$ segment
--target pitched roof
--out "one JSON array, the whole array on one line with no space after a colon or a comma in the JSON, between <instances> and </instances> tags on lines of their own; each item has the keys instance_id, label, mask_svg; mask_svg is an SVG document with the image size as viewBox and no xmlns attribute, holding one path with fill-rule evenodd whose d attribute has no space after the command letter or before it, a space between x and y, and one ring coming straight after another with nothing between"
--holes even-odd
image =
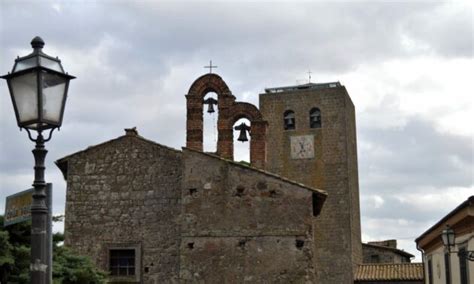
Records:
<instances>
[{"instance_id":1,"label":"pitched roof","mask_svg":"<svg viewBox=\"0 0 474 284\"><path fill-rule=\"evenodd\" d=\"M315 193L320 196L324 201L328 194L326 191L305 185L277 174L272 173L255 167L251 165L247 165L231 160L224 158L212 153L207 152L203 152L190 148L184 147L181 149L193 152L221 160L239 167L246 168L260 173L283 181L297 186L306 189Z\"/></svg>"},{"instance_id":2,"label":"pitched roof","mask_svg":"<svg viewBox=\"0 0 474 284\"><path fill-rule=\"evenodd\" d=\"M424 280L423 263L404 263L402 264L363 264L358 266L354 281L387 281L402 280L406 281L417 280Z\"/></svg>"},{"instance_id":3,"label":"pitched roof","mask_svg":"<svg viewBox=\"0 0 474 284\"><path fill-rule=\"evenodd\" d=\"M76 152L68 155L59 159L55 161L56 166L60 169L63 175L66 180L67 174L67 163L70 158L79 154L86 153L90 151L117 141L125 139L137 139L143 141L152 145L167 149L178 153L182 153L181 151L165 145L160 144L151 140L145 138L139 135L135 128L130 129L125 129L126 134L110 140L94 145L90 146L85 149Z\"/></svg>"},{"instance_id":4,"label":"pitched roof","mask_svg":"<svg viewBox=\"0 0 474 284\"><path fill-rule=\"evenodd\" d=\"M415 256L407 252L396 248L385 246L375 244L367 243L362 243L363 246L372 247L383 250L387 250L403 256L411 258Z\"/></svg>"},{"instance_id":5,"label":"pitched roof","mask_svg":"<svg viewBox=\"0 0 474 284\"><path fill-rule=\"evenodd\" d=\"M130 129L125 129L126 135L121 136L96 145L91 146L85 149L66 156L54 162L62 172L65 179L67 176L67 163L70 158L76 155L87 152L91 150L108 144L122 139L133 138L141 140L156 146L162 147L182 154L182 151L166 146L145 138L139 135L135 128ZM187 150L205 155L222 160L229 163L255 171L259 172L268 176L270 176L306 189L311 191L317 194L322 202L319 202L319 208L316 209L319 212L327 196L327 192L326 191L307 186L305 185L273 173L268 172L250 165L249 166L230 160L221 157L213 154L199 151L184 147L183 146L182 150Z\"/></svg>"},{"instance_id":6,"label":"pitched roof","mask_svg":"<svg viewBox=\"0 0 474 284\"><path fill-rule=\"evenodd\" d=\"M422 240L427 237L432 233L435 233L435 237L439 239L440 233L443 228L444 230L444 224L453 217L460 213L462 210L468 207L473 207L474 205L474 194L469 197L463 202L440 220L421 235L416 239L415 240L418 246ZM473 210L465 212L467 213L467 214L472 216L473 214ZM454 225L451 222L450 226Z\"/></svg>"}]
</instances>

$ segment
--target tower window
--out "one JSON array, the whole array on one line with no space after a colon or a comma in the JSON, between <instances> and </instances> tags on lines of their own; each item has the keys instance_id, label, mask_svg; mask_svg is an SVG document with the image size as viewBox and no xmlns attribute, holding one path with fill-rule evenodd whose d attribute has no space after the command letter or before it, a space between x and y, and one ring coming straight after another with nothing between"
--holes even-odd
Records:
<instances>
[{"instance_id":1,"label":"tower window","mask_svg":"<svg viewBox=\"0 0 474 284\"><path fill-rule=\"evenodd\" d=\"M110 252L110 260L109 269L112 276L135 276L135 249L111 249Z\"/></svg>"},{"instance_id":2,"label":"tower window","mask_svg":"<svg viewBox=\"0 0 474 284\"><path fill-rule=\"evenodd\" d=\"M310 128L321 128L321 112L319 108L312 108L309 115L310 121Z\"/></svg>"},{"instance_id":3,"label":"tower window","mask_svg":"<svg viewBox=\"0 0 474 284\"><path fill-rule=\"evenodd\" d=\"M291 130L295 129L295 115L293 111L289 110L284 113L284 129L287 130Z\"/></svg>"}]
</instances>

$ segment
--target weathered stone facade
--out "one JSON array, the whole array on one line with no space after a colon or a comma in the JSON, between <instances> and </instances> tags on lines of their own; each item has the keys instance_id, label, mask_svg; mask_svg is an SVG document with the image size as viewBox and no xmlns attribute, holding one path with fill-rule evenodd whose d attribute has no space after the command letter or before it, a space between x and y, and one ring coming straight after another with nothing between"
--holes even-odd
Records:
<instances>
[{"instance_id":1,"label":"weathered stone facade","mask_svg":"<svg viewBox=\"0 0 474 284\"><path fill-rule=\"evenodd\" d=\"M184 150L184 180L182 200L182 214L183 218L181 233L183 238L181 248L181 279L191 282L212 283L314 283L313 251L312 212L312 193L324 196L312 190L302 190L300 185L283 180L276 176L254 170L248 167L189 150Z\"/></svg>"},{"instance_id":2,"label":"weathered stone facade","mask_svg":"<svg viewBox=\"0 0 474 284\"><path fill-rule=\"evenodd\" d=\"M386 241L380 241L364 243L362 244L363 258L363 263L411 263L411 258L415 256L411 254L397 248L397 244L396 240L388 240Z\"/></svg>"},{"instance_id":3,"label":"weathered stone facade","mask_svg":"<svg viewBox=\"0 0 474 284\"><path fill-rule=\"evenodd\" d=\"M108 271L113 264L111 251L126 250L134 255L133 274L125 278L115 277L111 279L148 283L316 283L329 284L351 283L358 264L362 263L355 116L354 107L345 88L339 84L307 84L303 90L296 87L260 95L260 110L251 104L236 101L226 83L217 74L205 74L193 83L187 94L186 148L180 151L166 147L140 137L134 129L128 129L126 135L66 157L56 162L67 180L65 243L79 252L91 256L99 266ZM217 151L214 155L202 153L203 131L203 99L208 92L217 92L219 109ZM252 167L233 162L233 125L239 118L247 118L251 124L250 154ZM284 130L284 113L288 110L294 111L296 128ZM310 114L315 107L321 116L318 127L310 128Z\"/></svg>"},{"instance_id":4,"label":"weathered stone facade","mask_svg":"<svg viewBox=\"0 0 474 284\"><path fill-rule=\"evenodd\" d=\"M180 227L179 223L181 208L181 182L183 178L182 152L162 146L130 133L116 139L61 159L57 163L63 172L67 181L65 232L65 244L85 255L91 256L104 270L109 271L108 253L110 249L120 247L137 248L137 252L141 252L141 257L137 257L142 268L137 273L136 280L150 283L154 280L160 281L177 279L179 272ZM147 267L148 273L143 273Z\"/></svg>"},{"instance_id":5,"label":"weathered stone facade","mask_svg":"<svg viewBox=\"0 0 474 284\"><path fill-rule=\"evenodd\" d=\"M288 178L316 188L322 189L328 192L328 197L319 217L314 220L315 251L316 283L352 283L355 270L358 264L362 263L357 157L355 115L354 106L345 88L338 83L329 84L309 84L302 88L295 87L270 90L260 95L260 110L264 118L269 124L267 133L268 149L266 169ZM292 147L291 137L309 136L314 138L314 157L308 158L295 158L291 156ZM310 111L315 108L319 108L321 114L320 127L310 128ZM295 128L286 131L284 127L284 114L288 111L293 111L295 118Z\"/></svg>"},{"instance_id":6,"label":"weathered stone facade","mask_svg":"<svg viewBox=\"0 0 474 284\"><path fill-rule=\"evenodd\" d=\"M134 249L136 266L132 277L111 277L113 281L152 283L238 283L245 282L252 283L269 281L273 283L310 283L314 281L313 250L312 207L321 206L327 194L263 171L191 149L175 150L142 138L130 129L126 135L63 158L57 162L67 181L65 244L82 254L90 256L103 270L110 271L110 250L123 248ZM318 196L318 204L313 205L313 194Z\"/></svg>"}]
</instances>

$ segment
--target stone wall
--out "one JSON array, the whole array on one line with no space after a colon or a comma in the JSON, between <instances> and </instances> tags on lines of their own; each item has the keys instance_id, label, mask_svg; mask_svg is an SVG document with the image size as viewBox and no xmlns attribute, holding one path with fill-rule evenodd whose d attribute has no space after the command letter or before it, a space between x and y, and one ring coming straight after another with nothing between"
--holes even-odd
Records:
<instances>
[{"instance_id":1,"label":"stone wall","mask_svg":"<svg viewBox=\"0 0 474 284\"><path fill-rule=\"evenodd\" d=\"M362 261L357 160L356 132L354 107L345 88L341 86L332 88L299 90L276 93L266 93L260 95L260 110L264 118L269 124L267 134L267 169L288 178L316 188L323 189L328 193L328 197L322 209L321 214L314 222L316 283L352 283L354 270L357 264ZM314 135L314 159L292 159L290 153L290 136ZM309 112L314 107L318 107L321 111L322 128L309 128ZM284 130L283 123L283 113L288 110L294 111L296 119L296 128L292 130Z\"/></svg>"},{"instance_id":2,"label":"stone wall","mask_svg":"<svg viewBox=\"0 0 474 284\"><path fill-rule=\"evenodd\" d=\"M396 249L397 247L397 240L393 239L389 239L391 240L375 241L371 241L367 243L370 245L375 245L387 247Z\"/></svg>"},{"instance_id":3,"label":"stone wall","mask_svg":"<svg viewBox=\"0 0 474 284\"><path fill-rule=\"evenodd\" d=\"M409 256L403 255L397 252L394 248L388 247L387 248L374 245L370 245L362 244L363 251L363 263L410 263L411 261Z\"/></svg>"},{"instance_id":4,"label":"stone wall","mask_svg":"<svg viewBox=\"0 0 474 284\"><path fill-rule=\"evenodd\" d=\"M56 162L67 178L66 212L65 227L65 244L81 254L90 256L104 270L108 270L108 253L110 248L136 248L139 269L135 280L147 283L162 283L177 280L179 267L179 219L181 196L182 164L181 152L142 139L130 132L130 134L64 158Z\"/></svg>"},{"instance_id":5,"label":"stone wall","mask_svg":"<svg viewBox=\"0 0 474 284\"><path fill-rule=\"evenodd\" d=\"M181 278L184 282L229 283L295 283L314 282L312 220L312 190L236 163L226 161L214 156L184 149L185 168L182 195L182 211L183 221L181 229L183 240L181 246Z\"/></svg>"},{"instance_id":6,"label":"stone wall","mask_svg":"<svg viewBox=\"0 0 474 284\"><path fill-rule=\"evenodd\" d=\"M111 277L113 282L170 283L176 282L237 283L243 282L256 283L314 283L313 208L320 208L326 197L325 193L266 172L208 154L184 148L184 152L171 149L140 137L136 132L129 130L126 135L63 158L56 163L67 179L65 235L65 244L81 254L89 256L105 271L109 270L110 250L127 248L135 251L136 276L130 277Z\"/></svg>"}]
</instances>

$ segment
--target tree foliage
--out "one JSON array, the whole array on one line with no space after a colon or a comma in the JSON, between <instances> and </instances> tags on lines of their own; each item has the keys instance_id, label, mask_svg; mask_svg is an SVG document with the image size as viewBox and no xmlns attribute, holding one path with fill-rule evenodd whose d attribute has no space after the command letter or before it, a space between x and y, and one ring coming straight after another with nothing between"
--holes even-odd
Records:
<instances>
[{"instance_id":1,"label":"tree foliage","mask_svg":"<svg viewBox=\"0 0 474 284\"><path fill-rule=\"evenodd\" d=\"M29 278L30 248L30 238L31 222L25 222L3 227L4 218L0 214L0 283L14 283L23 284L30 283ZM68 248L60 245L64 240L64 235L60 233L53 234L53 283L59 283L71 284L78 283L84 284L91 283L105 283L106 279L106 273L96 268L92 262L88 257L78 255ZM54 221L61 221L62 215L58 218L53 218Z\"/></svg>"}]
</instances>

